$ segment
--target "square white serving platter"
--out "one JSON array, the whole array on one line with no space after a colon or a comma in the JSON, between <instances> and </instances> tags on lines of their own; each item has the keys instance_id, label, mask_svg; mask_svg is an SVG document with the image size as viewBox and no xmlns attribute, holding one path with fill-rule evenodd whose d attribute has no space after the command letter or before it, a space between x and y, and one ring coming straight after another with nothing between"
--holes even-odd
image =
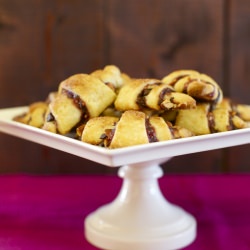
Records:
<instances>
[{"instance_id":1,"label":"square white serving platter","mask_svg":"<svg viewBox=\"0 0 250 250\"><path fill-rule=\"evenodd\" d=\"M0 109L0 131L18 137L37 143L63 151L110 167L118 167L122 165L133 164L170 158L181 155L200 152L250 143L250 128L199 136L193 137L153 143L111 150L88 144L75 139L45 131L43 130L13 121L13 117L24 113L29 107L15 107L13 108Z\"/></svg>"},{"instance_id":2,"label":"square white serving platter","mask_svg":"<svg viewBox=\"0 0 250 250\"><path fill-rule=\"evenodd\" d=\"M190 244L195 240L197 231L196 227L197 223L193 216L174 204L169 203L161 192L156 179L162 176L163 172L159 165L173 157L181 155L245 144L250 143L250 128L206 135L141 145L117 149L108 149L87 144L78 140L46 131L13 121L13 117L23 114L29 107L18 107L14 108L0 109L0 131L18 137L56 149L112 167L116 167L123 166L118 170L118 175L124 179L120 192L114 201L99 208L86 217L84 225L85 229L85 236L89 242L101 249L120 250L167 250L180 249Z\"/></svg>"}]
</instances>

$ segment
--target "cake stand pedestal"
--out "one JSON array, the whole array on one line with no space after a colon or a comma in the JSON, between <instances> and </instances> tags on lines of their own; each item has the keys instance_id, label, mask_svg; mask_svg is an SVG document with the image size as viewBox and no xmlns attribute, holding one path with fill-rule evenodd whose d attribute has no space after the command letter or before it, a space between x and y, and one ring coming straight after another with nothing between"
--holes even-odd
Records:
<instances>
[{"instance_id":1,"label":"cake stand pedestal","mask_svg":"<svg viewBox=\"0 0 250 250\"><path fill-rule=\"evenodd\" d=\"M115 250L171 250L183 248L193 242L196 236L196 221L194 217L186 212L181 208L168 202L160 191L157 178L162 176L163 172L158 162L153 161L137 164L127 165L120 168L118 173L124 180L120 192L114 201L98 209L87 217L85 221L85 232L87 240L94 245L102 249ZM168 160L164 158L164 162Z\"/></svg>"}]
</instances>

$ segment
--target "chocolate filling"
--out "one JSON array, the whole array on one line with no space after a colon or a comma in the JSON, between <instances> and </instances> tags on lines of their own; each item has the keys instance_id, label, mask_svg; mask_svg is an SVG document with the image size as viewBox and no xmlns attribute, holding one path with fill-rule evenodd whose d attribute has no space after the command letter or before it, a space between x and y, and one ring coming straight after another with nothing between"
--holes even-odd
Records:
<instances>
[{"instance_id":1,"label":"chocolate filling","mask_svg":"<svg viewBox=\"0 0 250 250\"><path fill-rule=\"evenodd\" d=\"M220 100L222 92L221 94L221 91L218 90L218 94L215 100L214 99L214 103L218 103L219 99Z\"/></svg>"},{"instance_id":2,"label":"chocolate filling","mask_svg":"<svg viewBox=\"0 0 250 250\"><path fill-rule=\"evenodd\" d=\"M175 86L176 83L183 78L189 75L181 75L181 76L174 78L172 82L170 84L171 86Z\"/></svg>"},{"instance_id":3,"label":"chocolate filling","mask_svg":"<svg viewBox=\"0 0 250 250\"><path fill-rule=\"evenodd\" d=\"M165 87L167 88L165 88L160 92L159 97L158 105L160 105L165 99L165 95L169 94L175 91L171 88Z\"/></svg>"},{"instance_id":4,"label":"chocolate filling","mask_svg":"<svg viewBox=\"0 0 250 250\"><path fill-rule=\"evenodd\" d=\"M177 128L172 126L173 127L169 127L172 137L172 138L177 139L182 138L180 136Z\"/></svg>"},{"instance_id":5,"label":"chocolate filling","mask_svg":"<svg viewBox=\"0 0 250 250\"><path fill-rule=\"evenodd\" d=\"M215 89L216 87L211 83L206 81L200 80L202 82L206 84L212 85L214 90L214 91L206 95L202 95L198 96L198 95L195 97L201 101L204 101L204 97L207 101L214 101L212 102L217 103L220 98L221 94L219 90L218 93L218 94L215 99L215 91L216 93ZM193 83L191 82L199 81L199 79L189 79L189 81L187 81L184 85L183 93L188 94L188 88L189 84Z\"/></svg>"},{"instance_id":6,"label":"chocolate filling","mask_svg":"<svg viewBox=\"0 0 250 250\"><path fill-rule=\"evenodd\" d=\"M184 84L183 89L183 91L182 92L186 94L188 94L188 86L193 82L199 81L199 79L193 78L195 79L190 78L188 79L187 80ZM181 76L180 80L182 78Z\"/></svg>"},{"instance_id":7,"label":"chocolate filling","mask_svg":"<svg viewBox=\"0 0 250 250\"><path fill-rule=\"evenodd\" d=\"M229 124L227 128L228 130L232 130L237 129L234 125L233 121L233 117L235 114L235 112L233 111L231 112L229 112Z\"/></svg>"},{"instance_id":8,"label":"chocolate filling","mask_svg":"<svg viewBox=\"0 0 250 250\"><path fill-rule=\"evenodd\" d=\"M205 84L212 85L214 90L214 91L209 94L205 95L205 97L209 100L214 100L216 103L216 99L217 101L220 95L219 91L218 90L218 94L216 98L215 97L215 87L212 83L205 81L201 81L205 83Z\"/></svg>"},{"instance_id":9,"label":"chocolate filling","mask_svg":"<svg viewBox=\"0 0 250 250\"><path fill-rule=\"evenodd\" d=\"M209 128L211 133L215 133L220 132L215 129L215 121L214 116L212 112L208 112L207 116L208 124ZM232 120L233 114L231 111L229 114L229 125L227 126L227 130L229 131L235 129L235 127Z\"/></svg>"},{"instance_id":10,"label":"chocolate filling","mask_svg":"<svg viewBox=\"0 0 250 250\"><path fill-rule=\"evenodd\" d=\"M110 82L105 82L106 87L107 86L115 92L115 90L116 90L114 85Z\"/></svg>"},{"instance_id":11,"label":"chocolate filling","mask_svg":"<svg viewBox=\"0 0 250 250\"><path fill-rule=\"evenodd\" d=\"M66 94L68 98L72 99L74 104L76 105L76 107L82 111L82 114L81 123L85 121L89 118L89 113L84 101L80 98L80 96L68 90L64 89L61 92Z\"/></svg>"},{"instance_id":12,"label":"chocolate filling","mask_svg":"<svg viewBox=\"0 0 250 250\"><path fill-rule=\"evenodd\" d=\"M104 147L109 147L114 136L115 132L115 128L111 129L107 129L106 128L105 133L103 133L100 137L100 139L102 139L101 143L98 145Z\"/></svg>"},{"instance_id":13,"label":"chocolate filling","mask_svg":"<svg viewBox=\"0 0 250 250\"><path fill-rule=\"evenodd\" d=\"M208 112L207 117L208 124L210 132L212 133L216 133L217 131L215 129L215 123L214 116L212 112Z\"/></svg>"},{"instance_id":14,"label":"chocolate filling","mask_svg":"<svg viewBox=\"0 0 250 250\"><path fill-rule=\"evenodd\" d=\"M146 101L145 97L149 94L152 89L154 85L158 85L162 84L160 82L156 82L156 83L146 85L139 95L138 96L136 102L140 107L147 107L146 102Z\"/></svg>"},{"instance_id":15,"label":"chocolate filling","mask_svg":"<svg viewBox=\"0 0 250 250\"><path fill-rule=\"evenodd\" d=\"M158 138L157 138L155 129L151 124L148 118L147 120L146 118L145 122L146 130L149 142L151 143L154 142L158 142Z\"/></svg>"},{"instance_id":16,"label":"chocolate filling","mask_svg":"<svg viewBox=\"0 0 250 250\"><path fill-rule=\"evenodd\" d=\"M56 121L55 120L55 118L51 112L47 115L46 120L48 122Z\"/></svg>"},{"instance_id":17,"label":"chocolate filling","mask_svg":"<svg viewBox=\"0 0 250 250\"><path fill-rule=\"evenodd\" d=\"M100 144L98 145L104 147L109 147L114 136L116 128L115 127L117 123L116 122L113 124L114 128L109 129L105 129L104 133L100 136L101 141L102 140Z\"/></svg>"}]
</instances>

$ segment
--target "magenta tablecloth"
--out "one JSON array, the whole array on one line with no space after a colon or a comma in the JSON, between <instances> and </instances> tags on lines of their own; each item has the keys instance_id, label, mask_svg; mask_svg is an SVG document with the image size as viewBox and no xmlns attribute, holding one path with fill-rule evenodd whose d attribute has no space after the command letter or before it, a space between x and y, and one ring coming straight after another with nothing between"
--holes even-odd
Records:
<instances>
[{"instance_id":1,"label":"magenta tablecloth","mask_svg":"<svg viewBox=\"0 0 250 250\"><path fill-rule=\"evenodd\" d=\"M101 176L0 176L0 250L58 250L76 250L80 249L89 250L97 250L84 239L83 226L84 218L91 212L114 199L120 188L122 181L119 177L112 176L107 177ZM169 201L182 207L197 218L198 225L198 236L194 243L185 250L246 250L250 249L250 175L171 175L162 177L159 181L162 191Z\"/></svg>"}]
</instances>

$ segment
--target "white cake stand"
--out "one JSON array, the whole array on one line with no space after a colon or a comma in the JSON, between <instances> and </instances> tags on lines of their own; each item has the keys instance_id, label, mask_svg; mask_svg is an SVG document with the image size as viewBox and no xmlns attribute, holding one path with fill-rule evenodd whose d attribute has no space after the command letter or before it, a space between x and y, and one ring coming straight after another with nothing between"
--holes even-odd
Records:
<instances>
[{"instance_id":1,"label":"white cake stand","mask_svg":"<svg viewBox=\"0 0 250 250\"><path fill-rule=\"evenodd\" d=\"M123 184L120 192L115 200L111 203L100 208L95 212L89 215L85 221L85 226L86 238L94 245L102 249L123 250L131 249L136 250L161 250L180 249L190 244L196 238L196 219L182 209L168 202L162 194L159 188L157 178L162 176L162 171L157 162L148 162L140 164L132 164L119 168L119 176L124 178Z\"/></svg>"},{"instance_id":2,"label":"white cake stand","mask_svg":"<svg viewBox=\"0 0 250 250\"><path fill-rule=\"evenodd\" d=\"M119 149L110 150L91 145L66 137L48 132L12 121L13 117L27 110L27 107L12 108L0 110L0 131L72 154L112 167L117 167L121 166L118 173L120 177L124 178L122 187L116 199L112 202L99 208L94 212L87 216L84 224L86 237L89 242L102 249L115 250L170 250L179 249L189 245L196 239L196 221L194 217L179 207L168 202L161 192L158 183L157 178L161 177L163 173L159 165L175 156L204 151L228 147L250 143L250 128L220 133L155 143Z\"/></svg>"}]
</instances>

